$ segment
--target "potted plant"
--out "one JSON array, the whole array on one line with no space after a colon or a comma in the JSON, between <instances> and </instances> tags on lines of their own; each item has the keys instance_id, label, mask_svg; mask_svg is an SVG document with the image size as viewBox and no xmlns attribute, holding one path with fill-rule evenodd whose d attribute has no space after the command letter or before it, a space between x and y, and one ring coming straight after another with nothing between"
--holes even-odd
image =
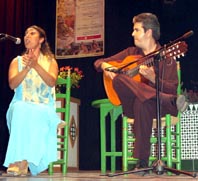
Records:
<instances>
[{"instance_id":1,"label":"potted plant","mask_svg":"<svg viewBox=\"0 0 198 181\"><path fill-rule=\"evenodd\" d=\"M68 71L70 70L71 84L71 88L80 88L80 85L79 84L81 79L84 77L83 73L84 72L77 67L65 66L64 66L60 68L59 71L58 77L60 77L64 79L66 79L68 75ZM65 85L57 85L56 88L56 92L61 92L64 88L65 90Z\"/></svg>"}]
</instances>

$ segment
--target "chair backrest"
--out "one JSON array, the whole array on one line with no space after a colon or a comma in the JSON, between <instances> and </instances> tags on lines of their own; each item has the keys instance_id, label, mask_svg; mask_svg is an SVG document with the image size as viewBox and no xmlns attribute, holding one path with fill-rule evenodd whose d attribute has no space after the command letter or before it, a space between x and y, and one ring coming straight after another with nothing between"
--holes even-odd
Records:
<instances>
[{"instance_id":1,"label":"chair backrest","mask_svg":"<svg viewBox=\"0 0 198 181\"><path fill-rule=\"evenodd\" d=\"M65 89L63 89L63 92L57 92L56 95L56 99L61 99L61 102L64 104L60 106L62 107L57 107L56 110L57 113L61 113L63 114L63 118L62 119L66 122L64 123L69 124L70 114L70 105L71 89L71 82L70 71L68 71L68 75L65 80L64 78L58 77L56 84L57 85L64 85L65 87Z\"/></svg>"}]
</instances>

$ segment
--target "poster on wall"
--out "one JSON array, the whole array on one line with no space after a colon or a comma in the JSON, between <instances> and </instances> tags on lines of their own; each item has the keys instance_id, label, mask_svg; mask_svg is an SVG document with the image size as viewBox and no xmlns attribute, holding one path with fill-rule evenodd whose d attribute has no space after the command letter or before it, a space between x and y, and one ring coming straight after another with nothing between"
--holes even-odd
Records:
<instances>
[{"instance_id":1,"label":"poster on wall","mask_svg":"<svg viewBox=\"0 0 198 181\"><path fill-rule=\"evenodd\" d=\"M56 23L55 54L57 59L62 59L75 58L97 56L104 55L104 0L56 0Z\"/></svg>"}]
</instances>

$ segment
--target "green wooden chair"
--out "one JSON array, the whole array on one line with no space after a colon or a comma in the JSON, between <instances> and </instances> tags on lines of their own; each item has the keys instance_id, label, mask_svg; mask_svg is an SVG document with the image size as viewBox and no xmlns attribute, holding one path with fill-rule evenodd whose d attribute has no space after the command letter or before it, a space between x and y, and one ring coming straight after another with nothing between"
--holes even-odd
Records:
<instances>
[{"instance_id":1,"label":"green wooden chair","mask_svg":"<svg viewBox=\"0 0 198 181\"><path fill-rule=\"evenodd\" d=\"M181 170L181 134L180 115L180 111L177 116L177 117L172 116L168 114L164 117L161 118L161 126L163 130L164 128L164 133L161 137L161 142L165 147L164 152L165 150L165 155L161 156L161 160L165 162L166 166L170 168L173 168L174 164L177 170ZM138 160L137 159L133 157L133 151L134 147L133 146L135 140L134 135L132 129L128 129L132 127L133 127L133 123L134 121L133 119L129 119L125 116L123 119L123 138L122 142L123 146L122 145L123 151L122 149L123 155L123 170L124 172L129 170L129 165L132 164L130 165L136 164ZM178 62L178 82L179 82L177 90L177 95L181 94L181 71ZM152 134L150 139L151 145L157 144L157 135ZM152 163L152 162L158 160L157 156L153 156L151 155L149 159L150 167ZM156 128L156 119L154 119L153 122L153 133Z\"/></svg>"},{"instance_id":2,"label":"green wooden chair","mask_svg":"<svg viewBox=\"0 0 198 181\"><path fill-rule=\"evenodd\" d=\"M63 129L60 134L57 135L58 141L57 150L60 152L61 158L54 162L50 163L48 169L48 173L49 175L53 175L54 171L54 165L60 165L61 167L62 173L64 176L67 172L68 154L68 146L69 128L70 110L70 102L71 84L71 80L70 73L68 73L68 75L66 79L64 79L59 77L57 80L57 85L66 85L66 88L64 93L56 93L56 97L57 101L59 98L63 104L60 108L56 108L56 112L61 114L61 116L63 120L58 129ZM66 122L65 123L65 124L62 123Z\"/></svg>"},{"instance_id":3,"label":"green wooden chair","mask_svg":"<svg viewBox=\"0 0 198 181\"><path fill-rule=\"evenodd\" d=\"M116 122L120 114L121 116L122 112L122 106L115 106L107 99L99 99L101 100L96 100L92 102L92 106L100 109L100 136L101 156L101 173L104 174L105 174L107 170L106 167L107 157L110 157L111 161L111 171L113 174L116 170L116 157L122 157L122 150L116 150ZM107 138L108 140L106 133L106 125L108 120L107 116L110 116L110 150L107 150Z\"/></svg>"}]
</instances>

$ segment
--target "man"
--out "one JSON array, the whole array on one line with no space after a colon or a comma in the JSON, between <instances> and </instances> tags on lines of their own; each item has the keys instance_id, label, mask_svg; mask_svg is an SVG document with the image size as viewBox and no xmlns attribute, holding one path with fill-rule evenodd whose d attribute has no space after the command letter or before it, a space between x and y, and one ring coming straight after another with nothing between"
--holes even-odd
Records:
<instances>
[{"instance_id":1,"label":"man","mask_svg":"<svg viewBox=\"0 0 198 181\"><path fill-rule=\"evenodd\" d=\"M132 35L134 38L135 47L130 47L108 58L102 58L97 60L94 64L95 68L99 72L103 71L105 75L111 79L113 87L122 105L124 115L130 118L135 118L134 127L134 131L136 140L135 142L134 157L139 159L139 161L135 168L144 168L148 166L148 161L150 153L150 137L152 130L152 124L153 118L156 118L156 72L156 66L144 65L140 64L139 68L140 82L124 74L118 74L106 70L112 69L116 70L118 68L113 66L108 62L116 61L121 64L123 60L132 55L140 55L145 57L161 47L158 41L160 37L160 25L156 16L151 13L141 13L133 18L133 30ZM171 57L159 62L159 79L161 116L164 116L167 112L175 116L177 115L178 111L184 111L188 106L184 96L179 96L177 99L177 90L178 82L176 61Z\"/></svg>"}]
</instances>

